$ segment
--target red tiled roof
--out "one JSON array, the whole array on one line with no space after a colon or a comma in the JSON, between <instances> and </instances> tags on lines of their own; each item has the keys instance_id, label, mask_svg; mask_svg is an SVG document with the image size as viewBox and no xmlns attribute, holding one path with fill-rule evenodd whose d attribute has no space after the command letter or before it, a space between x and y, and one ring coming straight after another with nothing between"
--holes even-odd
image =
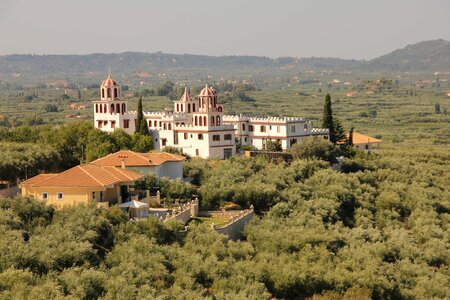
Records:
<instances>
[{"instance_id":1,"label":"red tiled roof","mask_svg":"<svg viewBox=\"0 0 450 300\"><path fill-rule=\"evenodd\" d=\"M368 144L373 143L377 143L384 142L380 139L377 139L360 133L355 131L353 133L353 144L355 145ZM339 144L343 144L347 141L349 137L349 133L346 133L346 137L345 140L338 141L337 143Z\"/></svg>"},{"instance_id":2,"label":"red tiled roof","mask_svg":"<svg viewBox=\"0 0 450 300\"><path fill-rule=\"evenodd\" d=\"M51 178L59 174L40 174L38 175L21 182L20 184L23 185L34 185L39 183L43 181Z\"/></svg>"},{"instance_id":3,"label":"red tiled roof","mask_svg":"<svg viewBox=\"0 0 450 300\"><path fill-rule=\"evenodd\" d=\"M145 175L131 170L121 169L111 166L112 167L99 166L91 163L77 166L58 174L53 174L53 176L44 180L35 180L36 182L30 184L31 186L38 187L103 187L121 182L136 181L142 179ZM31 182L36 177L30 179Z\"/></svg>"},{"instance_id":4,"label":"red tiled roof","mask_svg":"<svg viewBox=\"0 0 450 300\"><path fill-rule=\"evenodd\" d=\"M185 102L192 101L191 97L190 96L189 92L186 86L185 87L184 92L180 100L180 101Z\"/></svg>"},{"instance_id":5,"label":"red tiled roof","mask_svg":"<svg viewBox=\"0 0 450 300\"><path fill-rule=\"evenodd\" d=\"M96 160L91 163L101 166L121 166L123 161L126 166L156 166L162 164L166 162L175 161L183 161L185 158L179 155L163 152L140 153L128 150L122 150L117 152Z\"/></svg>"}]
</instances>

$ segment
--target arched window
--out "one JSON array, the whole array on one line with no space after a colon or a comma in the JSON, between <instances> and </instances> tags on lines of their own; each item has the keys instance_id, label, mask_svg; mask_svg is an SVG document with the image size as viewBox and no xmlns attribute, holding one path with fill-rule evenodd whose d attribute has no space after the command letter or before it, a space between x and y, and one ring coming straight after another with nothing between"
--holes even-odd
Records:
<instances>
[{"instance_id":1,"label":"arched window","mask_svg":"<svg viewBox=\"0 0 450 300\"><path fill-rule=\"evenodd\" d=\"M185 123L183 122L182 121L181 126L185 126Z\"/></svg>"},{"instance_id":2,"label":"arched window","mask_svg":"<svg viewBox=\"0 0 450 300\"><path fill-rule=\"evenodd\" d=\"M102 98L106 97L105 96L105 93L103 87L101 91Z\"/></svg>"},{"instance_id":3,"label":"arched window","mask_svg":"<svg viewBox=\"0 0 450 300\"><path fill-rule=\"evenodd\" d=\"M218 116L216 116L216 126L220 126L220 117Z\"/></svg>"},{"instance_id":4,"label":"arched window","mask_svg":"<svg viewBox=\"0 0 450 300\"><path fill-rule=\"evenodd\" d=\"M192 112L191 111L191 106L189 103L187 107L188 107L188 113Z\"/></svg>"},{"instance_id":5,"label":"arched window","mask_svg":"<svg viewBox=\"0 0 450 300\"><path fill-rule=\"evenodd\" d=\"M195 103L193 103L193 104L192 107L193 105L192 111L195 112Z\"/></svg>"},{"instance_id":6,"label":"arched window","mask_svg":"<svg viewBox=\"0 0 450 300\"><path fill-rule=\"evenodd\" d=\"M215 117L213 116L211 116L211 123L210 121L211 126L214 126L215 122Z\"/></svg>"},{"instance_id":7,"label":"arched window","mask_svg":"<svg viewBox=\"0 0 450 300\"><path fill-rule=\"evenodd\" d=\"M100 105L100 113L103 113L103 105L100 104L99 107Z\"/></svg>"},{"instance_id":8,"label":"arched window","mask_svg":"<svg viewBox=\"0 0 450 300\"><path fill-rule=\"evenodd\" d=\"M184 105L182 104L181 103L180 108L181 112L184 112Z\"/></svg>"},{"instance_id":9,"label":"arched window","mask_svg":"<svg viewBox=\"0 0 450 300\"><path fill-rule=\"evenodd\" d=\"M242 131L245 131L246 129L245 123L242 123Z\"/></svg>"},{"instance_id":10,"label":"arched window","mask_svg":"<svg viewBox=\"0 0 450 300\"><path fill-rule=\"evenodd\" d=\"M109 87L107 90L107 98L111 98L111 90Z\"/></svg>"},{"instance_id":11,"label":"arched window","mask_svg":"<svg viewBox=\"0 0 450 300\"><path fill-rule=\"evenodd\" d=\"M179 125L178 121L175 125L175 126L179 126Z\"/></svg>"},{"instance_id":12,"label":"arched window","mask_svg":"<svg viewBox=\"0 0 450 300\"><path fill-rule=\"evenodd\" d=\"M104 113L108 112L107 111L107 104L104 104Z\"/></svg>"},{"instance_id":13,"label":"arched window","mask_svg":"<svg viewBox=\"0 0 450 300\"><path fill-rule=\"evenodd\" d=\"M205 126L207 126L207 117L205 116L203 117L204 125Z\"/></svg>"},{"instance_id":14,"label":"arched window","mask_svg":"<svg viewBox=\"0 0 450 300\"><path fill-rule=\"evenodd\" d=\"M118 102L116 105L116 113L119 113L120 115L120 105Z\"/></svg>"},{"instance_id":15,"label":"arched window","mask_svg":"<svg viewBox=\"0 0 450 300\"><path fill-rule=\"evenodd\" d=\"M152 127L152 123L150 119L148 122L148 126L151 127Z\"/></svg>"},{"instance_id":16,"label":"arched window","mask_svg":"<svg viewBox=\"0 0 450 300\"><path fill-rule=\"evenodd\" d=\"M195 116L194 121L194 125L197 126L198 126L198 118L199 117Z\"/></svg>"},{"instance_id":17,"label":"arched window","mask_svg":"<svg viewBox=\"0 0 450 300\"><path fill-rule=\"evenodd\" d=\"M126 111L126 107L125 103L122 103L122 113L123 115Z\"/></svg>"},{"instance_id":18,"label":"arched window","mask_svg":"<svg viewBox=\"0 0 450 300\"><path fill-rule=\"evenodd\" d=\"M220 112L222 112L223 109L222 106L218 106L218 109L216 109Z\"/></svg>"},{"instance_id":19,"label":"arched window","mask_svg":"<svg viewBox=\"0 0 450 300\"><path fill-rule=\"evenodd\" d=\"M157 127L157 121L154 121L154 127Z\"/></svg>"},{"instance_id":20,"label":"arched window","mask_svg":"<svg viewBox=\"0 0 450 300\"><path fill-rule=\"evenodd\" d=\"M179 112L179 104L176 104L176 111Z\"/></svg>"},{"instance_id":21,"label":"arched window","mask_svg":"<svg viewBox=\"0 0 450 300\"><path fill-rule=\"evenodd\" d=\"M163 125L163 129L166 130L167 128L167 124L165 122Z\"/></svg>"},{"instance_id":22,"label":"arched window","mask_svg":"<svg viewBox=\"0 0 450 300\"><path fill-rule=\"evenodd\" d=\"M114 113L114 104L111 104L110 108L110 112L111 114Z\"/></svg>"},{"instance_id":23,"label":"arched window","mask_svg":"<svg viewBox=\"0 0 450 300\"><path fill-rule=\"evenodd\" d=\"M114 98L118 98L118 89L116 88L114 88Z\"/></svg>"},{"instance_id":24,"label":"arched window","mask_svg":"<svg viewBox=\"0 0 450 300\"><path fill-rule=\"evenodd\" d=\"M169 123L168 126L168 130L171 130L172 128L171 123Z\"/></svg>"},{"instance_id":25,"label":"arched window","mask_svg":"<svg viewBox=\"0 0 450 300\"><path fill-rule=\"evenodd\" d=\"M162 122L160 120L159 122L159 126L161 129L162 125Z\"/></svg>"},{"instance_id":26,"label":"arched window","mask_svg":"<svg viewBox=\"0 0 450 300\"><path fill-rule=\"evenodd\" d=\"M199 126L203 126L203 119L200 115L199 120Z\"/></svg>"},{"instance_id":27,"label":"arched window","mask_svg":"<svg viewBox=\"0 0 450 300\"><path fill-rule=\"evenodd\" d=\"M98 105L97 103L95 106L95 112L98 113L99 112Z\"/></svg>"}]
</instances>

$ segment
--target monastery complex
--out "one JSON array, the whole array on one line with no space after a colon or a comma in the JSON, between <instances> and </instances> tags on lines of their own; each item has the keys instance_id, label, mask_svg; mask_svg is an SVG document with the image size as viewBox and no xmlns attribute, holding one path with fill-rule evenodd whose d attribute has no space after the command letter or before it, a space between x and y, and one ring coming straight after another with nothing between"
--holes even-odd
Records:
<instances>
[{"instance_id":1,"label":"monastery complex","mask_svg":"<svg viewBox=\"0 0 450 300\"><path fill-rule=\"evenodd\" d=\"M247 146L253 146L258 149L264 150L268 141L280 142L283 151L287 150L296 143L309 136L320 136L329 139L328 129L314 128L311 122L302 118L246 115L224 115L224 106L220 103L217 91L206 84L197 97L192 98L186 86L182 96L178 101L174 101L173 108L160 112L144 112L149 130L152 135L156 149L161 149L167 146L178 147L186 154L196 157L225 159L236 155L236 145ZM109 76L102 83L100 89L101 97L99 101L94 101L94 117L95 127L103 131L112 132L117 129L122 129L129 134L134 134L137 115L137 111L128 111L128 101L121 99L120 85Z\"/></svg>"}]
</instances>

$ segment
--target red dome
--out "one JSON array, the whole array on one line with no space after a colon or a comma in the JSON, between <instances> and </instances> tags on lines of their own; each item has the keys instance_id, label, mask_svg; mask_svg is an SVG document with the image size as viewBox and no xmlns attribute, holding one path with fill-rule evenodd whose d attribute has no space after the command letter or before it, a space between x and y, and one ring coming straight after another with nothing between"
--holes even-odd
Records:
<instances>
[{"instance_id":1,"label":"red dome","mask_svg":"<svg viewBox=\"0 0 450 300\"><path fill-rule=\"evenodd\" d=\"M115 82L111 77L111 75L108 75L108 78L103 81L101 85L101 87L110 87L117 86L116 80Z\"/></svg>"},{"instance_id":2,"label":"red dome","mask_svg":"<svg viewBox=\"0 0 450 300\"><path fill-rule=\"evenodd\" d=\"M207 83L204 88L201 91L199 95L199 96L203 97L201 96L213 96L214 94L212 90L207 86Z\"/></svg>"}]
</instances>

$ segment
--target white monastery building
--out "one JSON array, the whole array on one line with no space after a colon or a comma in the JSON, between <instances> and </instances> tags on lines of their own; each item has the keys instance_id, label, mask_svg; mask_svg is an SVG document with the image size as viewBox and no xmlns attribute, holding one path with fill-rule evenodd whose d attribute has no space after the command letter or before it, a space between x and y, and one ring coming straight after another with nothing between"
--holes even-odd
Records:
<instances>
[{"instance_id":1,"label":"white monastery building","mask_svg":"<svg viewBox=\"0 0 450 300\"><path fill-rule=\"evenodd\" d=\"M153 137L155 148L160 149L166 146L177 147L190 156L225 159L234 156L236 152L236 145L253 146L259 149L265 149L267 141L278 141L281 145L284 152L307 136L320 136L329 139L328 129L313 128L311 122L302 118L238 115L224 115L224 107L219 102L217 91L213 87L205 86L194 100L190 95L189 90L186 86L180 101L174 101L174 109L160 112L144 112L149 130ZM103 131L112 132L116 129L122 129L129 134L134 134L137 112L128 110L128 101L120 99L120 86L109 76L102 83L100 90L102 98L98 101L93 101L95 127Z\"/></svg>"}]
</instances>

